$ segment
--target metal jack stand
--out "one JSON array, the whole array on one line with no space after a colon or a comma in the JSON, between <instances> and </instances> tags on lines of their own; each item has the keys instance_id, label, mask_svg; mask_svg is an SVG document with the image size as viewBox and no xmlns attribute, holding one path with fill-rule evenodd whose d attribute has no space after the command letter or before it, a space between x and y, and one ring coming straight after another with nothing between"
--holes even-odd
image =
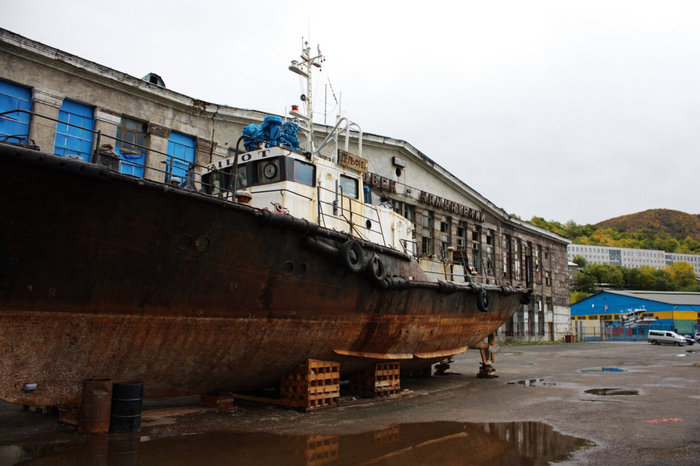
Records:
<instances>
[{"instance_id":1,"label":"metal jack stand","mask_svg":"<svg viewBox=\"0 0 700 466\"><path fill-rule=\"evenodd\" d=\"M480 352L482 361L480 365L480 369L477 374L477 378L498 378L498 376L493 365L495 361L495 353L491 350L495 345L495 333L488 336L488 347L485 349L481 349Z\"/></svg>"}]
</instances>

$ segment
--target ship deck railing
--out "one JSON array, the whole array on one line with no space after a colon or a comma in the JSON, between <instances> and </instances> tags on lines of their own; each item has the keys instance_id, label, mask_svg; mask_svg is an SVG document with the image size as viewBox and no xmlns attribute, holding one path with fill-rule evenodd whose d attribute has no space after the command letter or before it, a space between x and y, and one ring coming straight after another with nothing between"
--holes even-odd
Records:
<instances>
[{"instance_id":1,"label":"ship deck railing","mask_svg":"<svg viewBox=\"0 0 700 466\"><path fill-rule=\"evenodd\" d=\"M204 165L121 138L105 134L100 130L89 129L82 126L26 110L17 109L0 113L0 118L20 122L18 115L24 114L29 115L30 119L38 118L56 123L57 135L60 124L81 131L81 140L87 140L86 134L90 134L92 139L90 152L66 149L61 148L64 153L58 155L104 166L112 171L210 195L231 202L235 199L236 182L232 183L233 189L204 182L203 175L210 172L211 164ZM348 208L353 199L343 193L342 187L337 187L335 191L317 186L317 209L319 225L325 226L330 217L338 218L347 225L349 234L367 240L370 230L381 237L383 246L387 246L377 206L364 203L366 215L354 209ZM24 145L36 149L40 149L27 134L5 135L0 141ZM310 197L287 188L273 189L255 192L286 192L313 202ZM323 201L321 193L330 193L333 201ZM128 159L129 155L137 155L144 160ZM162 159L158 163L152 160L154 155ZM242 137L235 146L237 153ZM410 252L403 243L404 252ZM102 121L103 124L117 124ZM209 141L213 148L214 141Z\"/></svg>"},{"instance_id":2,"label":"ship deck railing","mask_svg":"<svg viewBox=\"0 0 700 466\"><path fill-rule=\"evenodd\" d=\"M349 234L370 241L369 232L374 232L381 237L383 246L389 246L386 241L379 212L377 206L371 204L363 203L356 199L345 195L341 186L337 186L335 190L327 189L318 184L317 189L317 212L319 225L327 227L327 219L333 218L337 218L347 225ZM365 210L369 215L363 214L361 211L352 209L352 202L354 201L364 206ZM329 194L333 197L333 201L323 201L323 193Z\"/></svg>"},{"instance_id":3,"label":"ship deck railing","mask_svg":"<svg viewBox=\"0 0 700 466\"><path fill-rule=\"evenodd\" d=\"M92 140L90 152L82 152L74 149L62 148L64 154L57 154L54 145L54 154L75 159L79 158L87 162L105 166L112 171L169 185L204 193L212 193L215 189L219 192L217 197L222 197L232 198L231 193L227 196L221 188L209 185L202 180L202 176L206 171L208 167L169 153L156 150L141 144L135 143L122 138L105 134L100 130L95 130L26 110L17 109L0 113L0 118L17 122L26 123L9 115L16 114L26 114L33 118L39 118L56 123L57 135L59 124L79 130L92 136ZM29 134L18 134L16 135L5 135L0 138L0 142L5 142L23 145L31 148L40 150L34 140L30 139ZM144 158L142 162L124 157L117 150L127 155L138 155ZM164 159L159 162L162 167L150 160L154 154ZM86 140L85 136L81 134L81 139ZM104 124L111 124L108 122L100 122Z\"/></svg>"}]
</instances>

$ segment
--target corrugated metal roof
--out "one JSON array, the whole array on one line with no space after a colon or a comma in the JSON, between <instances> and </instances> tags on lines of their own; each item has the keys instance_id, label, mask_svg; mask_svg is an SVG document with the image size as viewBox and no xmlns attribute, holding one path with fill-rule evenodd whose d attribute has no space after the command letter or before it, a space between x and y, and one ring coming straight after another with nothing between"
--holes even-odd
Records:
<instances>
[{"instance_id":1,"label":"corrugated metal roof","mask_svg":"<svg viewBox=\"0 0 700 466\"><path fill-rule=\"evenodd\" d=\"M605 290L605 292L630 297L665 303L675 305L685 305L700 306L700 293L696 292L682 292L660 291L647 291L625 290Z\"/></svg>"}]
</instances>

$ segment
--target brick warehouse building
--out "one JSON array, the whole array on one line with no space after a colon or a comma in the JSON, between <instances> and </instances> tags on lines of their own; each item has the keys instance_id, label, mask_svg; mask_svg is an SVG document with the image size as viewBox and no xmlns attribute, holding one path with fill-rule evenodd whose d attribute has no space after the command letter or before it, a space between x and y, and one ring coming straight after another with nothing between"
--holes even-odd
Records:
<instances>
[{"instance_id":1,"label":"brick warehouse building","mask_svg":"<svg viewBox=\"0 0 700 466\"><path fill-rule=\"evenodd\" d=\"M164 154L176 154L202 166L221 160L231 153L245 125L262 122L267 113L205 102L167 89L160 77L151 73L139 79L4 30L0 29L0 113L24 109L0 120L0 136L17 135L40 147L43 151L92 161L98 145L110 142L120 158L117 167L122 173L162 181L164 172L175 174L183 170ZM466 266L479 281L527 286L534 290L532 303L521 307L510 322L499 330L499 341L561 340L571 332L567 261L567 239L512 217L407 142L389 137L364 133L362 156L368 160L365 182L377 200L391 203L396 210L414 223L417 251L424 257L447 262L453 260ZM315 124L317 138L325 137L331 127ZM83 129L77 133L61 122L68 122ZM351 136L350 152L357 148Z\"/></svg>"}]
</instances>

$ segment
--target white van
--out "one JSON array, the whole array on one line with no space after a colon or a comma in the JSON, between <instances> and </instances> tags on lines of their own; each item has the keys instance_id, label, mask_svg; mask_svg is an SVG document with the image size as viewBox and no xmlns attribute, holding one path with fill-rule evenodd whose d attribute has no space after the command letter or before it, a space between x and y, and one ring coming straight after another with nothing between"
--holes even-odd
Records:
<instances>
[{"instance_id":1,"label":"white van","mask_svg":"<svg viewBox=\"0 0 700 466\"><path fill-rule=\"evenodd\" d=\"M653 344L675 344L676 346L680 346L686 344L685 338L672 331L662 330L649 330L648 334L647 341Z\"/></svg>"}]
</instances>

